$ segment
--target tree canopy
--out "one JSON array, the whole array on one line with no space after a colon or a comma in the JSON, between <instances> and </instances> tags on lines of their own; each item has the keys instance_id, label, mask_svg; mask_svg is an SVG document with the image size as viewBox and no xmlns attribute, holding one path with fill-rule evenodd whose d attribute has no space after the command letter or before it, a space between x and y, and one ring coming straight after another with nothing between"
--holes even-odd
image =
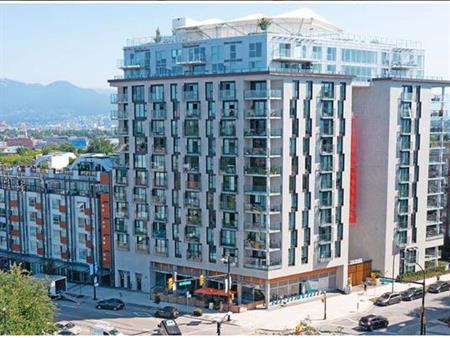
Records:
<instances>
[{"instance_id":1,"label":"tree canopy","mask_svg":"<svg viewBox=\"0 0 450 338\"><path fill-rule=\"evenodd\" d=\"M114 148L110 141L105 137L98 137L90 141L89 145L87 149L87 153L97 153L110 154L114 152Z\"/></svg>"},{"instance_id":2,"label":"tree canopy","mask_svg":"<svg viewBox=\"0 0 450 338\"><path fill-rule=\"evenodd\" d=\"M8 272L0 271L0 318L0 333L8 335L40 335L51 334L55 331L54 322L56 307L49 297L47 285L44 282L29 275L27 271L18 266L13 266Z\"/></svg>"}]
</instances>

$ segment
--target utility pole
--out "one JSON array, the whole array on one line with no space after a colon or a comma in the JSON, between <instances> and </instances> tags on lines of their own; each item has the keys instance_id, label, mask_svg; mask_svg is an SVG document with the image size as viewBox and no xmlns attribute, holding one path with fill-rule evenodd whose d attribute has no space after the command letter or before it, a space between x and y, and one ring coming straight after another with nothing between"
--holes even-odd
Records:
<instances>
[{"instance_id":1,"label":"utility pole","mask_svg":"<svg viewBox=\"0 0 450 338\"><path fill-rule=\"evenodd\" d=\"M231 295L230 297L231 287L231 281L230 264L231 264L230 260L230 255L228 255L227 260L227 282L228 286L227 295L227 303L228 305L227 310L228 312L230 311Z\"/></svg>"},{"instance_id":2,"label":"utility pole","mask_svg":"<svg viewBox=\"0 0 450 338\"><path fill-rule=\"evenodd\" d=\"M327 295L326 290L323 295L323 297L322 301L324 304L324 313L323 320L326 320L327 318Z\"/></svg>"},{"instance_id":3,"label":"utility pole","mask_svg":"<svg viewBox=\"0 0 450 338\"><path fill-rule=\"evenodd\" d=\"M416 263L421 269L423 273L422 295L421 314L421 335L426 335L425 318L425 304L426 282L426 273L424 269L416 262Z\"/></svg>"}]
</instances>

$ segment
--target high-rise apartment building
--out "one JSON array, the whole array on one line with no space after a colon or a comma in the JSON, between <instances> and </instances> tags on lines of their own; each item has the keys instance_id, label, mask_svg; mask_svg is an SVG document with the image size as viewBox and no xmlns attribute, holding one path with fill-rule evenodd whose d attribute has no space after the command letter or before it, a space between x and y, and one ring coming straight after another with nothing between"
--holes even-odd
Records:
<instances>
[{"instance_id":1,"label":"high-rise apartment building","mask_svg":"<svg viewBox=\"0 0 450 338\"><path fill-rule=\"evenodd\" d=\"M340 29L311 11L298 10L262 21L262 15L254 15L226 22L214 19L198 22L185 18L173 19L173 36L130 40L119 65L124 72L109 83L118 89L111 102L118 105L111 116L117 120L121 154L114 171L115 258L116 286L148 291L157 286L165 286L168 278L176 276L177 280L204 275L209 286L223 288L223 279L213 277L227 272L227 265L221 260L233 256L232 277L236 303L263 300L268 307L282 299L291 300L324 290L343 289L348 283L347 267L349 260L349 218L355 220L357 210L350 210L356 199L357 188L350 184L350 173L358 164L350 162L351 154L358 146L352 139L352 101L354 86L365 87L369 94L382 81L371 84L367 80L383 76L423 77L424 52L418 44L390 42L381 39L344 36ZM429 152L420 155L424 166L428 165ZM183 289L195 290L199 284L194 282ZM351 188L355 195L350 198Z\"/></svg>"},{"instance_id":2,"label":"high-rise apartment building","mask_svg":"<svg viewBox=\"0 0 450 338\"><path fill-rule=\"evenodd\" d=\"M446 177L444 152L443 109L441 104L446 88L450 86L449 81L397 78L374 79L369 87L353 88L354 131L358 142L356 154L358 183L357 184L356 213L357 221L350 229L350 250L352 258L362 257L373 260L373 266L388 276L396 276L407 272L418 271L417 263L424 268L436 267L441 254L441 248L443 244L443 225L445 213L445 181ZM437 87L439 94L434 94Z\"/></svg>"},{"instance_id":3,"label":"high-rise apartment building","mask_svg":"<svg viewBox=\"0 0 450 338\"><path fill-rule=\"evenodd\" d=\"M0 169L0 255L3 268L15 262L22 264L33 273L45 273L67 275L69 280L87 283L91 282L92 267L97 266L98 281L109 285L113 279L113 256L111 220L112 214L110 197L111 183L111 171L100 170L91 172L86 166L87 158L74 162L74 171L43 171L33 167Z\"/></svg>"}]
</instances>

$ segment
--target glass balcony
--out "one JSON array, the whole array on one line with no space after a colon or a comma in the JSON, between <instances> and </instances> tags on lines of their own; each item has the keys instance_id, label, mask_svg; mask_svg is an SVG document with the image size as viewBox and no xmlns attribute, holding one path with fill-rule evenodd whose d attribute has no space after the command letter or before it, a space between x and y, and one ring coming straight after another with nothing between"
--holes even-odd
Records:
<instances>
[{"instance_id":1,"label":"glass balcony","mask_svg":"<svg viewBox=\"0 0 450 338\"><path fill-rule=\"evenodd\" d=\"M189 118L201 118L201 113L200 109L194 109L190 110L187 110L186 113L186 117Z\"/></svg>"},{"instance_id":2,"label":"glass balcony","mask_svg":"<svg viewBox=\"0 0 450 338\"><path fill-rule=\"evenodd\" d=\"M266 212L267 208L268 207L264 204L248 203L244 205L244 210L248 212L255 212L257 213Z\"/></svg>"},{"instance_id":3,"label":"glass balcony","mask_svg":"<svg viewBox=\"0 0 450 338\"><path fill-rule=\"evenodd\" d=\"M281 186L271 186L270 190L269 192L267 186L253 185L247 185L244 187L244 191L245 193L256 194L266 194L268 193L273 194L277 194L281 193Z\"/></svg>"},{"instance_id":4,"label":"glass balcony","mask_svg":"<svg viewBox=\"0 0 450 338\"><path fill-rule=\"evenodd\" d=\"M186 189L193 190L201 190L201 181L186 181Z\"/></svg>"},{"instance_id":5,"label":"glass balcony","mask_svg":"<svg viewBox=\"0 0 450 338\"><path fill-rule=\"evenodd\" d=\"M152 119L166 119L167 115L166 110L153 110L152 109L151 114Z\"/></svg>"},{"instance_id":6,"label":"glass balcony","mask_svg":"<svg viewBox=\"0 0 450 338\"><path fill-rule=\"evenodd\" d=\"M163 155L166 154L166 147L164 146L154 145L153 148L153 153L155 154L159 154Z\"/></svg>"},{"instance_id":7,"label":"glass balcony","mask_svg":"<svg viewBox=\"0 0 450 338\"><path fill-rule=\"evenodd\" d=\"M167 216L168 215L164 214L155 213L154 218L155 221L163 222L167 222L168 220Z\"/></svg>"},{"instance_id":8,"label":"glass balcony","mask_svg":"<svg viewBox=\"0 0 450 338\"><path fill-rule=\"evenodd\" d=\"M268 117L273 118L281 118L282 113L281 110L273 110L269 112L269 110L267 109L260 109L256 110L249 110L245 112L245 118L250 119L264 118L264 119Z\"/></svg>"},{"instance_id":9,"label":"glass balcony","mask_svg":"<svg viewBox=\"0 0 450 338\"><path fill-rule=\"evenodd\" d=\"M186 198L185 197L184 202L185 207L199 208L200 207L200 203L199 199L190 198Z\"/></svg>"},{"instance_id":10,"label":"glass balcony","mask_svg":"<svg viewBox=\"0 0 450 338\"><path fill-rule=\"evenodd\" d=\"M220 99L223 100L234 100L236 98L236 94L235 90L225 90L221 89L219 93L220 95Z\"/></svg>"},{"instance_id":11,"label":"glass balcony","mask_svg":"<svg viewBox=\"0 0 450 338\"><path fill-rule=\"evenodd\" d=\"M244 128L244 136L249 137L263 137L267 136L267 130L265 129L258 129L248 128Z\"/></svg>"},{"instance_id":12,"label":"glass balcony","mask_svg":"<svg viewBox=\"0 0 450 338\"><path fill-rule=\"evenodd\" d=\"M166 204L166 197L164 196L152 196L152 201L153 203L158 205L162 205Z\"/></svg>"},{"instance_id":13,"label":"glass balcony","mask_svg":"<svg viewBox=\"0 0 450 338\"><path fill-rule=\"evenodd\" d=\"M246 147L244 150L244 155L251 156L267 156L268 152L268 150L267 148L251 147Z\"/></svg>"},{"instance_id":14,"label":"glass balcony","mask_svg":"<svg viewBox=\"0 0 450 338\"><path fill-rule=\"evenodd\" d=\"M186 101L198 101L199 97L199 95L197 91L184 91L183 94L183 99Z\"/></svg>"},{"instance_id":15,"label":"glass balcony","mask_svg":"<svg viewBox=\"0 0 450 338\"><path fill-rule=\"evenodd\" d=\"M251 268L261 270L273 270L281 268L281 260L280 258L274 259L269 262L269 260L265 258L245 257L244 260L244 266L248 268Z\"/></svg>"},{"instance_id":16,"label":"glass balcony","mask_svg":"<svg viewBox=\"0 0 450 338\"><path fill-rule=\"evenodd\" d=\"M280 90L273 90L261 89L259 90L245 90L244 93L244 99L248 100L259 99L281 99L282 97L282 91Z\"/></svg>"},{"instance_id":17,"label":"glass balcony","mask_svg":"<svg viewBox=\"0 0 450 338\"><path fill-rule=\"evenodd\" d=\"M204 55L178 55L176 59L176 63L182 65L198 65L205 64L206 62L206 56Z\"/></svg>"},{"instance_id":18,"label":"glass balcony","mask_svg":"<svg viewBox=\"0 0 450 338\"><path fill-rule=\"evenodd\" d=\"M222 112L222 117L225 118L236 118L238 117L238 113L237 109L223 109Z\"/></svg>"},{"instance_id":19,"label":"glass balcony","mask_svg":"<svg viewBox=\"0 0 450 338\"><path fill-rule=\"evenodd\" d=\"M220 201L220 206L222 210L228 210L232 211L236 210L236 202L234 201Z\"/></svg>"},{"instance_id":20,"label":"glass balcony","mask_svg":"<svg viewBox=\"0 0 450 338\"><path fill-rule=\"evenodd\" d=\"M128 95L126 94L111 94L111 104L125 103L128 102Z\"/></svg>"},{"instance_id":21,"label":"glass balcony","mask_svg":"<svg viewBox=\"0 0 450 338\"><path fill-rule=\"evenodd\" d=\"M221 174L236 174L236 166L234 165L221 165L219 169Z\"/></svg>"},{"instance_id":22,"label":"glass balcony","mask_svg":"<svg viewBox=\"0 0 450 338\"><path fill-rule=\"evenodd\" d=\"M153 230L152 232L152 236L153 238L164 239L167 237L167 231L164 229L159 229L157 230Z\"/></svg>"},{"instance_id":23,"label":"glass balcony","mask_svg":"<svg viewBox=\"0 0 450 338\"><path fill-rule=\"evenodd\" d=\"M257 240L251 240L247 239L245 242L245 245L246 249L257 250L265 250L267 249L267 245L265 241Z\"/></svg>"},{"instance_id":24,"label":"glass balcony","mask_svg":"<svg viewBox=\"0 0 450 338\"><path fill-rule=\"evenodd\" d=\"M118 136L128 136L129 131L128 127L116 127L115 130L115 135Z\"/></svg>"},{"instance_id":25,"label":"glass balcony","mask_svg":"<svg viewBox=\"0 0 450 338\"><path fill-rule=\"evenodd\" d=\"M187 216L187 221L186 219L187 224L196 225L201 225L201 217L197 216Z\"/></svg>"},{"instance_id":26,"label":"glass balcony","mask_svg":"<svg viewBox=\"0 0 450 338\"><path fill-rule=\"evenodd\" d=\"M150 92L149 100L152 102L165 102L164 95L162 93L158 92Z\"/></svg>"},{"instance_id":27,"label":"glass balcony","mask_svg":"<svg viewBox=\"0 0 450 338\"><path fill-rule=\"evenodd\" d=\"M444 237L444 230L442 227L438 227L435 226L431 227L427 227L426 234L426 239L429 240L439 239Z\"/></svg>"},{"instance_id":28,"label":"glass balcony","mask_svg":"<svg viewBox=\"0 0 450 338\"><path fill-rule=\"evenodd\" d=\"M201 252L199 251L193 251L187 250L187 259L190 260L197 261L201 262L202 260Z\"/></svg>"},{"instance_id":29,"label":"glass balcony","mask_svg":"<svg viewBox=\"0 0 450 338\"><path fill-rule=\"evenodd\" d=\"M147 196L145 195L138 195L134 194L133 197L133 201L139 203L146 203L147 201Z\"/></svg>"},{"instance_id":30,"label":"glass balcony","mask_svg":"<svg viewBox=\"0 0 450 338\"><path fill-rule=\"evenodd\" d=\"M122 60L124 59L119 59L117 63L117 67L124 70L131 70L135 69L136 70L142 68L144 68L145 64L144 60L132 60L128 59Z\"/></svg>"},{"instance_id":31,"label":"glass balcony","mask_svg":"<svg viewBox=\"0 0 450 338\"><path fill-rule=\"evenodd\" d=\"M281 167L272 166L270 169L262 167L251 166L245 168L245 174L250 175L258 175L271 176L280 175L281 173Z\"/></svg>"},{"instance_id":32,"label":"glass balcony","mask_svg":"<svg viewBox=\"0 0 450 338\"><path fill-rule=\"evenodd\" d=\"M223 227L226 228L237 229L238 225L238 224L237 220L227 220L223 219L222 222Z\"/></svg>"},{"instance_id":33,"label":"glass balcony","mask_svg":"<svg viewBox=\"0 0 450 338\"><path fill-rule=\"evenodd\" d=\"M125 120L129 118L129 115L127 110L112 110L111 113L111 120Z\"/></svg>"},{"instance_id":34,"label":"glass balcony","mask_svg":"<svg viewBox=\"0 0 450 338\"><path fill-rule=\"evenodd\" d=\"M271 137L281 137L282 135L282 130L280 129L271 129L270 134Z\"/></svg>"}]
</instances>

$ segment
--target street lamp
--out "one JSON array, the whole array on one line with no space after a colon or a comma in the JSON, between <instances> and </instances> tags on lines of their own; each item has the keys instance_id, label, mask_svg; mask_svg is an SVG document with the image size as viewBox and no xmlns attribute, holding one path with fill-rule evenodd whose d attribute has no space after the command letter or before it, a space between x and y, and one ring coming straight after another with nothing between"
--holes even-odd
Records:
<instances>
[{"instance_id":1,"label":"street lamp","mask_svg":"<svg viewBox=\"0 0 450 338\"><path fill-rule=\"evenodd\" d=\"M425 291L426 283L426 273L422 266L414 260L414 264L416 264L421 270L423 274L422 291L422 300L421 309L420 324L421 326L420 331L420 335L424 335L426 334L425 315L425 297L426 289ZM410 253L409 252L416 248L408 248L407 247L406 252Z\"/></svg>"},{"instance_id":2,"label":"street lamp","mask_svg":"<svg viewBox=\"0 0 450 338\"><path fill-rule=\"evenodd\" d=\"M228 254L226 257L227 258L222 258L221 261L227 264L227 280L226 284L227 288L227 305L228 317L228 321L232 320L230 318L229 312L230 314L231 290L231 260L233 256L232 256Z\"/></svg>"}]
</instances>

